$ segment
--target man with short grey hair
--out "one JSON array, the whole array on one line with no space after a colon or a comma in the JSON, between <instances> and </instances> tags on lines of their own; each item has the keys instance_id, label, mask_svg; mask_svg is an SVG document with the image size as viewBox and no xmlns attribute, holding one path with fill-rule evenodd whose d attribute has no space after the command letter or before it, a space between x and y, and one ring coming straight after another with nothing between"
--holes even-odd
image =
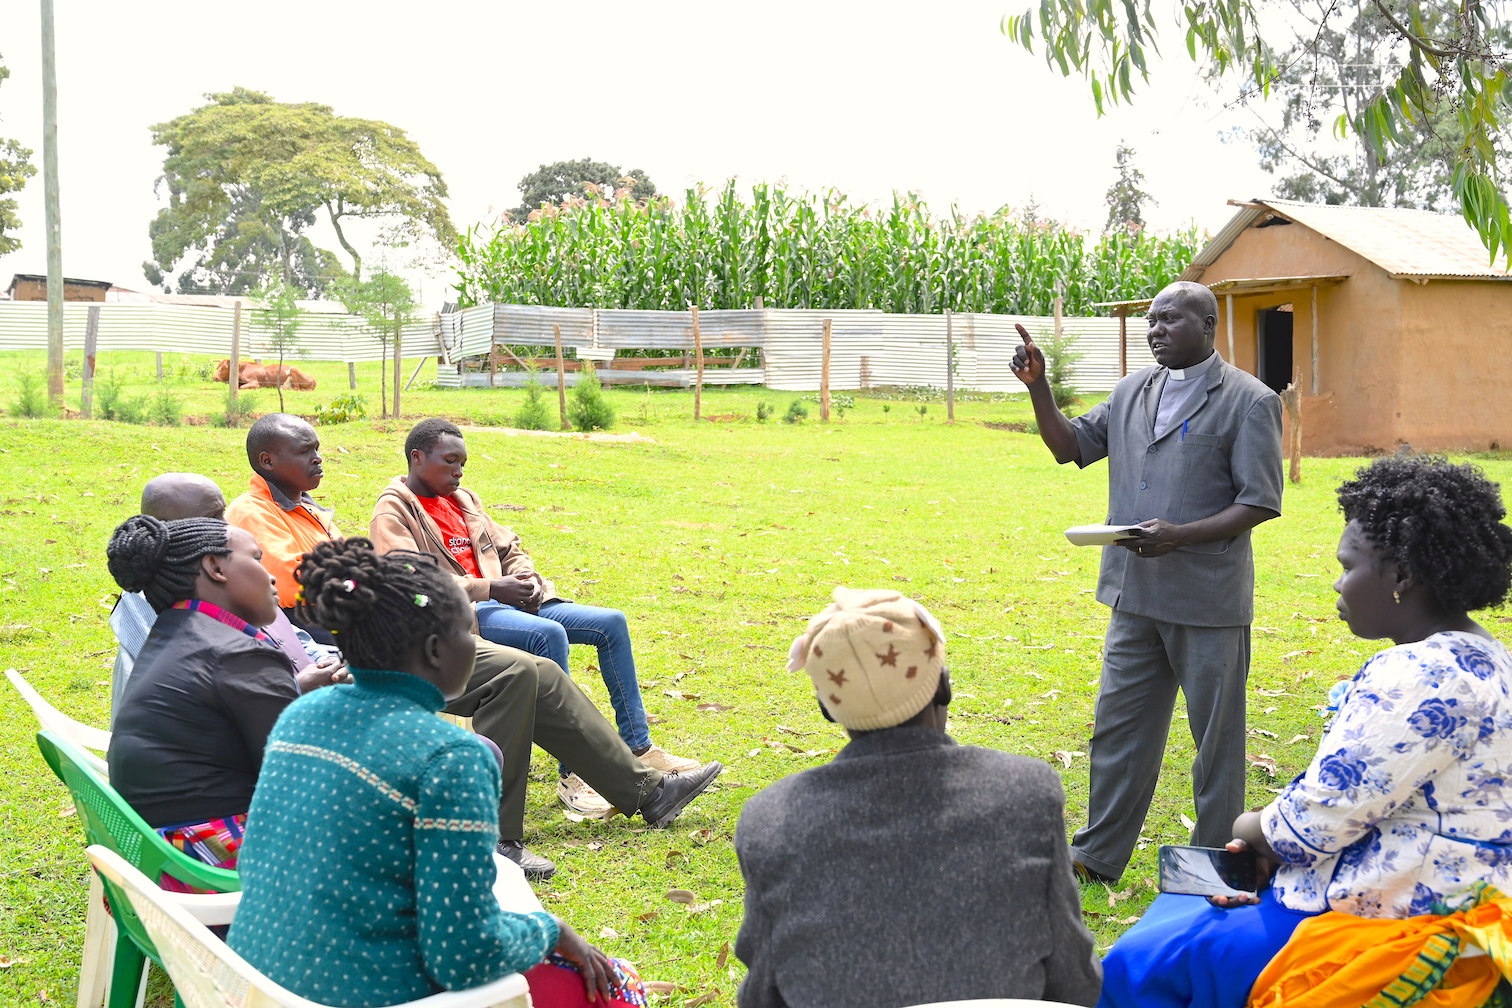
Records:
<instances>
[{"instance_id":1,"label":"man with short grey hair","mask_svg":"<svg viewBox=\"0 0 1512 1008\"><path fill-rule=\"evenodd\" d=\"M1161 290L1149 306L1147 340L1156 363L1121 379L1107 398L1082 417L1069 419L1056 407L1045 373L1045 358L1024 328L1011 367L1029 391L1041 437L1058 462L1085 467L1105 457L1109 462L1108 524L1134 527L1132 536L1104 547L1096 597L1111 609L1092 738L1088 824L1072 840L1079 876L1111 883L1124 871L1143 826L1161 764L1178 686L1184 695L1196 753L1192 768L1196 818L1192 842L1216 848L1232 837L1232 822L1244 807L1245 693L1249 663L1254 579L1250 529L1280 514L1282 493L1280 398L1253 376L1222 360L1215 350L1216 298L1204 285L1178 281Z\"/></svg>"},{"instance_id":2,"label":"man with short grey hair","mask_svg":"<svg viewBox=\"0 0 1512 1008\"><path fill-rule=\"evenodd\" d=\"M814 617L791 649L789 671L807 671L823 715L845 728L850 740L831 762L785 777L749 799L738 822L735 845L745 883L745 913L734 949L749 971L738 993L739 1008L875 1008L972 999L1033 999L1092 1006L1099 993L1101 968L1082 914L1064 830L1063 793L1058 775L1041 760L956 743L946 732L951 687L942 628L921 605L895 591L836 588L833 603Z\"/></svg>"}]
</instances>

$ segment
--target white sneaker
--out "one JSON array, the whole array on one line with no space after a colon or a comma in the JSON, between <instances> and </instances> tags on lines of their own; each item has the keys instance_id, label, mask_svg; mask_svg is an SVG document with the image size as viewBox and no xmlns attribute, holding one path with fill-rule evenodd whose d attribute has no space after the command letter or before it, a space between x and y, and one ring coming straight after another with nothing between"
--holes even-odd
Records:
<instances>
[{"instance_id":1,"label":"white sneaker","mask_svg":"<svg viewBox=\"0 0 1512 1008\"><path fill-rule=\"evenodd\" d=\"M696 761L671 754L654 744L645 753L637 755L640 760L655 769L665 772L684 772L696 769L704 765Z\"/></svg>"},{"instance_id":2,"label":"white sneaker","mask_svg":"<svg viewBox=\"0 0 1512 1008\"><path fill-rule=\"evenodd\" d=\"M606 818L616 811L612 805L575 773L559 778L557 785L557 796L566 807L576 814L589 818Z\"/></svg>"}]
</instances>

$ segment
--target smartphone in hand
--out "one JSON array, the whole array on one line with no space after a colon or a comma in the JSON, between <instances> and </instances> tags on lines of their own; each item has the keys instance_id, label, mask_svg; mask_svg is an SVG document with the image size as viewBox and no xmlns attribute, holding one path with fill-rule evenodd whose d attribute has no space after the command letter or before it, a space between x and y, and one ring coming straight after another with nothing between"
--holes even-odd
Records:
<instances>
[{"instance_id":1,"label":"smartphone in hand","mask_svg":"<svg viewBox=\"0 0 1512 1008\"><path fill-rule=\"evenodd\" d=\"M1222 848L1164 845L1159 848L1159 890L1164 893L1188 894L1206 896L1226 896L1255 893L1258 888L1258 873L1255 853L1251 850L1233 852Z\"/></svg>"}]
</instances>

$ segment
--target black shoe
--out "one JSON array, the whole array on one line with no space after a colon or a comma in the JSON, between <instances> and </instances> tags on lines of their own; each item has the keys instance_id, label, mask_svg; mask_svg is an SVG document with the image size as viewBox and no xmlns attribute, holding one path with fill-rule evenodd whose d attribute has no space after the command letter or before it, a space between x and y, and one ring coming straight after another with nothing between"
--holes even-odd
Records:
<instances>
[{"instance_id":1,"label":"black shoe","mask_svg":"<svg viewBox=\"0 0 1512 1008\"><path fill-rule=\"evenodd\" d=\"M1073 861L1072 865L1074 874L1079 883L1101 883L1105 885L1112 885L1117 883L1119 877L1106 875L1091 868L1079 861Z\"/></svg>"},{"instance_id":2,"label":"black shoe","mask_svg":"<svg viewBox=\"0 0 1512 1008\"><path fill-rule=\"evenodd\" d=\"M689 803L704 791L723 770L723 765L716 761L693 770L665 773L661 783L639 810L639 814L653 827L664 827L670 824Z\"/></svg>"},{"instance_id":3,"label":"black shoe","mask_svg":"<svg viewBox=\"0 0 1512 1008\"><path fill-rule=\"evenodd\" d=\"M498 853L521 867L527 880L534 881L543 881L552 877L557 869L554 863L542 856L533 853L526 849L520 839L510 841L500 841L497 846Z\"/></svg>"}]
</instances>

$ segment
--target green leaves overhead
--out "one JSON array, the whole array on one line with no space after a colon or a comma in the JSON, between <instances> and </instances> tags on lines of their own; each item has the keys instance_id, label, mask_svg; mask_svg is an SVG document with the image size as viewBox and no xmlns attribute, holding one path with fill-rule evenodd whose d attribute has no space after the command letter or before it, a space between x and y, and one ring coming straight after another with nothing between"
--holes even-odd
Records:
<instances>
[{"instance_id":1,"label":"green leaves overhead","mask_svg":"<svg viewBox=\"0 0 1512 1008\"><path fill-rule=\"evenodd\" d=\"M1497 139L1506 133L1512 105L1512 70L1499 13L1506 6L1475 0L1449 0L1429 6L1416 0L1356 0L1328 6L1317 29L1326 28L1329 16L1360 16L1368 7L1381 17L1397 40L1396 55L1377 94L1338 123L1363 137L1379 154L1414 145L1439 107L1455 109L1461 133L1453 154L1453 190L1466 219L1478 232L1494 260L1501 253L1512 263L1512 232L1506 196L1508 168L1498 154ZM1158 52L1153 0L1041 0L1038 8L1003 18L1002 32L1027 50L1042 45L1047 63L1066 76L1074 72L1089 78L1097 111L1134 97L1135 69L1141 82L1147 79L1147 52ZM1285 32L1284 19L1268 19L1264 31L1258 21L1259 0L1179 1L1172 6L1177 18L1163 29L1183 32L1187 55L1215 77L1233 74L1241 78L1241 97L1264 96L1285 85L1272 39ZM1316 44L1317 35L1298 39L1305 54Z\"/></svg>"}]
</instances>

